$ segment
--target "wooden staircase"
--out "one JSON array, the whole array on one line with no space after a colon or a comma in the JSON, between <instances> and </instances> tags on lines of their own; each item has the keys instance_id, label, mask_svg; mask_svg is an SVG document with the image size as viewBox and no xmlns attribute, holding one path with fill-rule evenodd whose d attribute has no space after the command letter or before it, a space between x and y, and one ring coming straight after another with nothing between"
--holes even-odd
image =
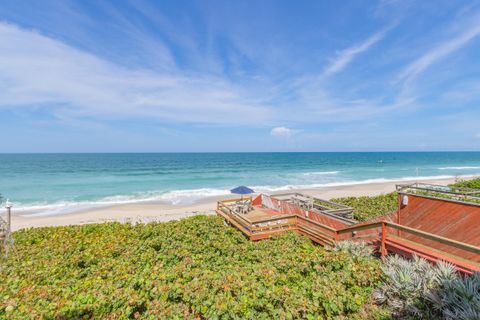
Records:
<instances>
[{"instance_id":1,"label":"wooden staircase","mask_svg":"<svg viewBox=\"0 0 480 320\"><path fill-rule=\"evenodd\" d=\"M354 222L346 220L321 212L295 206L283 200L275 199L278 215L267 221L274 221L278 219L278 223L261 227L256 227L252 224L245 224L243 217L226 210L223 204L219 202L217 212L246 235L252 240L259 240L266 239L273 235L289 230L299 233L324 246L334 246L336 242L346 240L366 242L376 247L382 256L392 253L398 254L408 258L414 255L421 257L433 263L440 261L445 261L454 265L459 272L470 274L480 271L480 204L467 204L409 194L410 201L408 206L400 206L403 194L399 193L399 210L364 222ZM260 196L254 200L254 205L262 205Z\"/></svg>"}]
</instances>

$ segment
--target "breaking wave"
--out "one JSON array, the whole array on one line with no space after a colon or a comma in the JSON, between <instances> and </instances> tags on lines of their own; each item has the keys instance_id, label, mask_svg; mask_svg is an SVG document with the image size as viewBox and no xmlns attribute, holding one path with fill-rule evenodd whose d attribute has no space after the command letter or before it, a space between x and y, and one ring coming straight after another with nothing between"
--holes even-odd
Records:
<instances>
[{"instance_id":1,"label":"breaking wave","mask_svg":"<svg viewBox=\"0 0 480 320\"><path fill-rule=\"evenodd\" d=\"M339 173L339 171L321 171L319 172L310 172L304 173L305 176L309 176L324 175L335 175Z\"/></svg>"},{"instance_id":2,"label":"breaking wave","mask_svg":"<svg viewBox=\"0 0 480 320\"><path fill-rule=\"evenodd\" d=\"M480 166L454 166L450 167L443 167L437 168L440 170L463 170L476 169L480 169Z\"/></svg>"},{"instance_id":3,"label":"breaking wave","mask_svg":"<svg viewBox=\"0 0 480 320\"><path fill-rule=\"evenodd\" d=\"M105 207L126 204L155 202L176 205L185 205L192 204L202 199L226 196L230 194L230 188L206 188L179 190L174 190L166 192L154 191L131 194L132 195L120 195L107 197L94 201L60 201L52 203L34 203L30 204L14 203L15 207L14 212L26 216L44 216L66 214L82 211L89 209ZM450 179L455 177L466 178L472 177L472 175L455 176L453 175L440 175L436 176L428 176L393 178L380 178L360 180L346 180L326 183L308 184L267 185L251 186L258 193L275 193L294 190L305 189L333 187L365 184L422 180Z\"/></svg>"}]
</instances>

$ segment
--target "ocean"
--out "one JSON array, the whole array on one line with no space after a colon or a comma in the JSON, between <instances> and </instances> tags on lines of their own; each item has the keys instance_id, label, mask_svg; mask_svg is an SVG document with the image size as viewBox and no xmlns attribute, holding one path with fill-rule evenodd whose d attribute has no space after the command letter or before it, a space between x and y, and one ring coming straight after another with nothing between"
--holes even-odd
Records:
<instances>
[{"instance_id":1,"label":"ocean","mask_svg":"<svg viewBox=\"0 0 480 320\"><path fill-rule=\"evenodd\" d=\"M353 153L153 153L97 154L0 154L0 193L14 204L14 212L26 215L40 215L63 214L91 207L150 201L156 201L177 204L189 204L205 197L227 195L230 189L239 185L246 185L260 192L266 193L290 189L346 185L416 178L444 178L480 174L480 152L388 152L370 153L357 152Z\"/></svg>"}]
</instances>

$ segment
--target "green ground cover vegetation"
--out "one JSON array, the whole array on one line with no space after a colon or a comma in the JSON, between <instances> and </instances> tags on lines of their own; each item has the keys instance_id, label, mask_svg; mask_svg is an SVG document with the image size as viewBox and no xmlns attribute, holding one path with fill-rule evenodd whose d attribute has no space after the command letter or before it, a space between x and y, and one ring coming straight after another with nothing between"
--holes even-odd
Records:
<instances>
[{"instance_id":1,"label":"green ground cover vegetation","mask_svg":"<svg viewBox=\"0 0 480 320\"><path fill-rule=\"evenodd\" d=\"M0 260L0 319L273 319L370 319L409 318L476 319L480 313L480 275L461 277L454 275L446 265L438 269L418 259L410 262L392 256L383 263L371 256L371 249L362 244L345 242L330 250L315 245L307 238L293 233L289 233L259 242L248 241L237 229L225 226L221 217L197 216L179 221L133 225L114 223L23 230L14 233L15 245L8 258ZM362 221L394 211L397 206L397 192L373 197L352 197L333 199L333 201L353 207L355 220ZM479 188L480 179L455 183L457 187Z\"/></svg>"},{"instance_id":2,"label":"green ground cover vegetation","mask_svg":"<svg viewBox=\"0 0 480 320\"><path fill-rule=\"evenodd\" d=\"M358 221L364 221L379 216L393 212L397 209L397 193L395 192L377 196L348 197L332 199L332 202L343 204L354 208L354 219Z\"/></svg>"},{"instance_id":3,"label":"green ground cover vegetation","mask_svg":"<svg viewBox=\"0 0 480 320\"><path fill-rule=\"evenodd\" d=\"M372 292L379 284L381 277L380 261L371 257L353 256L341 251L329 251L313 244L307 238L291 233L260 242L250 242L236 229L225 226L218 216L197 216L179 221L133 225L116 223L32 229L14 232L15 246L8 258L0 263L2 278L0 282L0 318L17 319L124 319L132 318L149 319L288 319L297 318L354 319L379 317L386 311L372 305Z\"/></svg>"},{"instance_id":4,"label":"green ground cover vegetation","mask_svg":"<svg viewBox=\"0 0 480 320\"><path fill-rule=\"evenodd\" d=\"M480 191L480 178L474 178L476 179L464 180L460 180L453 184L450 185L454 187L466 188L475 189L479 189Z\"/></svg>"}]
</instances>

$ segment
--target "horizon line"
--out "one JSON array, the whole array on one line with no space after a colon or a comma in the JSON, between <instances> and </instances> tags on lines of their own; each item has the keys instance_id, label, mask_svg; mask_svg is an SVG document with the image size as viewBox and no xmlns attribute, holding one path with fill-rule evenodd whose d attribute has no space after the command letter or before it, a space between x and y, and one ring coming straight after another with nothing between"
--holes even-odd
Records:
<instances>
[{"instance_id":1,"label":"horizon line","mask_svg":"<svg viewBox=\"0 0 480 320\"><path fill-rule=\"evenodd\" d=\"M87 151L71 152L0 152L0 155L23 155L34 154L38 155L45 154L113 154L232 154L265 153L334 153L466 153L464 152L473 153L480 153L480 150L405 150L399 151L393 150L388 151L122 151L100 152Z\"/></svg>"}]
</instances>

